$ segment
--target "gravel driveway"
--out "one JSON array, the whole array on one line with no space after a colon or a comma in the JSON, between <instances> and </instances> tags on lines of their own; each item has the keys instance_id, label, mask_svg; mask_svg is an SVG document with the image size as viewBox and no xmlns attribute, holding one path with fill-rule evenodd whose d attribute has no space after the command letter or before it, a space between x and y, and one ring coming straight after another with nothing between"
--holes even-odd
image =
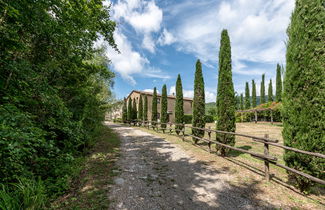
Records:
<instances>
[{"instance_id":1,"label":"gravel driveway","mask_svg":"<svg viewBox=\"0 0 325 210\"><path fill-rule=\"evenodd\" d=\"M121 156L117 163L120 173L116 178L109 194L109 198L113 201L110 205L110 209L137 209L141 210L170 209L257 209L268 209L275 208L270 204L254 199L253 192L246 188L235 188L227 182L233 178L231 174L227 168L221 168L215 169L206 162L198 161L192 157L178 145L172 144L165 140L135 128L112 124L107 125L113 129L121 136Z\"/></svg>"}]
</instances>

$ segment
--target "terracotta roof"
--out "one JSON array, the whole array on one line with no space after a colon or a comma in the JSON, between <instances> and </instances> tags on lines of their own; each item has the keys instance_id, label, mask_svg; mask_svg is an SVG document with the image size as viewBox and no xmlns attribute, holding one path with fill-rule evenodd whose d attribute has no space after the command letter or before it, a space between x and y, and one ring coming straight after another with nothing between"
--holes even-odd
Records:
<instances>
[{"instance_id":1,"label":"terracotta roof","mask_svg":"<svg viewBox=\"0 0 325 210\"><path fill-rule=\"evenodd\" d=\"M144 95L153 95L153 92L147 92L143 91L133 90L127 97L127 98L131 97L129 96L134 92ZM184 97L183 96L183 100L192 101L194 100L192 98ZM176 99L176 96L172 95L167 95L167 99L168 98ZM162 97L160 96L162 95L157 93L157 96L160 97Z\"/></svg>"}]
</instances>

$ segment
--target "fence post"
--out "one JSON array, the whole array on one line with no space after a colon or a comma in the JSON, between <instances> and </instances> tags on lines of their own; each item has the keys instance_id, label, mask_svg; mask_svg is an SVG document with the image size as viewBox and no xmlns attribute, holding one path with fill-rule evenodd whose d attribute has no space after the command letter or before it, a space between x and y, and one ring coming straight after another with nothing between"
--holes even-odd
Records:
<instances>
[{"instance_id":1,"label":"fence post","mask_svg":"<svg viewBox=\"0 0 325 210\"><path fill-rule=\"evenodd\" d=\"M271 112L271 124L273 124L273 113L272 108L270 112Z\"/></svg>"},{"instance_id":2,"label":"fence post","mask_svg":"<svg viewBox=\"0 0 325 210\"><path fill-rule=\"evenodd\" d=\"M265 175L266 181L269 181L270 179L269 167L269 163L268 160L265 159L264 163L265 167ZM269 145L265 143L264 144L264 155L267 156L269 155ZM265 133L264 138L268 139L270 137L268 136L270 135L266 134Z\"/></svg>"},{"instance_id":3,"label":"fence post","mask_svg":"<svg viewBox=\"0 0 325 210\"><path fill-rule=\"evenodd\" d=\"M209 126L208 129L209 129L208 134L209 140L208 145L209 149L209 153L211 153L211 126Z\"/></svg>"},{"instance_id":4,"label":"fence post","mask_svg":"<svg viewBox=\"0 0 325 210\"><path fill-rule=\"evenodd\" d=\"M165 125L167 128L167 124L164 123L164 125L162 129L162 130L165 135Z\"/></svg>"},{"instance_id":5,"label":"fence post","mask_svg":"<svg viewBox=\"0 0 325 210\"><path fill-rule=\"evenodd\" d=\"M185 123L183 123L182 132L183 136L182 134L182 139L184 142L185 138Z\"/></svg>"},{"instance_id":6,"label":"fence post","mask_svg":"<svg viewBox=\"0 0 325 210\"><path fill-rule=\"evenodd\" d=\"M170 126L169 131L170 134L172 134L172 123L170 123L169 126Z\"/></svg>"},{"instance_id":7,"label":"fence post","mask_svg":"<svg viewBox=\"0 0 325 210\"><path fill-rule=\"evenodd\" d=\"M257 111L255 111L255 123L257 123Z\"/></svg>"}]
</instances>

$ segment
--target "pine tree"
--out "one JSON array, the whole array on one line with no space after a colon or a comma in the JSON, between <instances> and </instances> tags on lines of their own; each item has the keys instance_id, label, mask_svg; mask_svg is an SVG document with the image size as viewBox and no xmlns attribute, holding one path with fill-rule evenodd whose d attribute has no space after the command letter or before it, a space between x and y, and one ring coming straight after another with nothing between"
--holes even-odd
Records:
<instances>
[{"instance_id":1,"label":"pine tree","mask_svg":"<svg viewBox=\"0 0 325 210\"><path fill-rule=\"evenodd\" d=\"M146 121L148 121L148 100L147 95L145 95L144 100L143 116L143 120Z\"/></svg>"},{"instance_id":2,"label":"pine tree","mask_svg":"<svg viewBox=\"0 0 325 210\"><path fill-rule=\"evenodd\" d=\"M168 112L167 114L168 108L167 91L167 89L166 84L164 84L162 89L161 104L161 123L167 123L168 121ZM162 129L167 127L167 124L161 124Z\"/></svg>"},{"instance_id":3,"label":"pine tree","mask_svg":"<svg viewBox=\"0 0 325 210\"><path fill-rule=\"evenodd\" d=\"M143 102L142 95L140 95L139 100L138 115L138 120L141 121L143 120Z\"/></svg>"},{"instance_id":4,"label":"pine tree","mask_svg":"<svg viewBox=\"0 0 325 210\"><path fill-rule=\"evenodd\" d=\"M252 80L252 106L254 109L257 105L256 92L256 85L254 80Z\"/></svg>"},{"instance_id":5,"label":"pine tree","mask_svg":"<svg viewBox=\"0 0 325 210\"><path fill-rule=\"evenodd\" d=\"M127 119L127 102L125 98L124 97L124 101L122 111L122 122L125 123L126 123Z\"/></svg>"},{"instance_id":6,"label":"pine tree","mask_svg":"<svg viewBox=\"0 0 325 210\"><path fill-rule=\"evenodd\" d=\"M151 120L154 126L155 125L156 125L158 115L157 110L157 94L156 87L154 87L153 95L152 104L152 113Z\"/></svg>"},{"instance_id":7,"label":"pine tree","mask_svg":"<svg viewBox=\"0 0 325 210\"><path fill-rule=\"evenodd\" d=\"M133 121L137 120L137 109L136 100L134 97L133 101L132 110L132 119Z\"/></svg>"},{"instance_id":8,"label":"pine tree","mask_svg":"<svg viewBox=\"0 0 325 210\"><path fill-rule=\"evenodd\" d=\"M180 124L184 122L184 118L183 101L183 92L181 78L179 73L177 78L176 85L176 94L175 111L175 123ZM183 128L183 126L181 125L176 125L175 128L177 130L182 130ZM177 133L178 135L180 131L176 131Z\"/></svg>"},{"instance_id":9,"label":"pine tree","mask_svg":"<svg viewBox=\"0 0 325 210\"><path fill-rule=\"evenodd\" d=\"M273 102L273 90L272 85L272 81L270 78L270 81L268 89L268 102Z\"/></svg>"},{"instance_id":10,"label":"pine tree","mask_svg":"<svg viewBox=\"0 0 325 210\"><path fill-rule=\"evenodd\" d=\"M132 99L130 98L128 102L127 115L127 121L131 122L130 121L132 120L132 115L133 117L132 112L133 112L132 105Z\"/></svg>"},{"instance_id":11,"label":"pine tree","mask_svg":"<svg viewBox=\"0 0 325 210\"><path fill-rule=\"evenodd\" d=\"M324 22L325 18L324 0L311 0L309 1L297 0L295 8L291 18L291 22L288 29L288 39L286 55L286 68L284 80L283 109L283 136L285 145L299 149L312 152L324 153L325 149L325 89L325 78L324 74L325 70L325 58L324 54L325 50L324 37L325 26ZM314 157L286 150L284 158L287 166L292 167L321 179L325 180L325 163L324 159ZM311 181L298 175L291 174L291 178L295 180L301 190L307 190L311 185Z\"/></svg>"},{"instance_id":12,"label":"pine tree","mask_svg":"<svg viewBox=\"0 0 325 210\"><path fill-rule=\"evenodd\" d=\"M281 102L282 100L282 86L281 71L281 67L278 63L277 65L276 74L276 102Z\"/></svg>"},{"instance_id":13,"label":"pine tree","mask_svg":"<svg viewBox=\"0 0 325 210\"><path fill-rule=\"evenodd\" d=\"M261 104L262 104L266 103L265 90L265 74L263 74L262 77L260 92L260 100Z\"/></svg>"},{"instance_id":14,"label":"pine tree","mask_svg":"<svg viewBox=\"0 0 325 210\"><path fill-rule=\"evenodd\" d=\"M249 86L248 82L246 82L245 95L245 109L250 109L251 104L250 103L250 97Z\"/></svg>"},{"instance_id":15,"label":"pine tree","mask_svg":"<svg viewBox=\"0 0 325 210\"><path fill-rule=\"evenodd\" d=\"M232 78L231 53L230 41L227 30L223 30L221 34L220 48L219 55L219 74L218 79L217 102L217 111L218 119L216 127L217 130L235 132L236 125L235 124L235 103L234 88ZM233 146L235 143L235 137L232 135L217 134L217 141ZM217 146L217 149L223 157L228 153L229 149L222 147Z\"/></svg>"},{"instance_id":16,"label":"pine tree","mask_svg":"<svg viewBox=\"0 0 325 210\"><path fill-rule=\"evenodd\" d=\"M194 82L194 92L193 105L192 126L194 127L205 128L205 98L204 83L204 79L202 73L202 66L200 60L197 60L196 65L195 77ZM199 137L203 137L204 135L204 130L194 129L192 129L192 134L195 136ZM193 139L196 144L198 140L193 138Z\"/></svg>"},{"instance_id":17,"label":"pine tree","mask_svg":"<svg viewBox=\"0 0 325 210\"><path fill-rule=\"evenodd\" d=\"M241 92L240 99L240 109L243 110L244 110L244 100L243 95Z\"/></svg>"}]
</instances>

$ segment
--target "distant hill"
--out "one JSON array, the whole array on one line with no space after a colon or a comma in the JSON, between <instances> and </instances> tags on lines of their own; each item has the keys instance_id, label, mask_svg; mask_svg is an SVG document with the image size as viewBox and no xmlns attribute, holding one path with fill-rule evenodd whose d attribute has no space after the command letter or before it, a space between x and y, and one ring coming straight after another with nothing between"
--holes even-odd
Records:
<instances>
[{"instance_id":1,"label":"distant hill","mask_svg":"<svg viewBox=\"0 0 325 210\"><path fill-rule=\"evenodd\" d=\"M211 103L206 103L205 106L205 113L208 114L210 109L215 109L216 107L216 103L214 102L209 102Z\"/></svg>"}]
</instances>

